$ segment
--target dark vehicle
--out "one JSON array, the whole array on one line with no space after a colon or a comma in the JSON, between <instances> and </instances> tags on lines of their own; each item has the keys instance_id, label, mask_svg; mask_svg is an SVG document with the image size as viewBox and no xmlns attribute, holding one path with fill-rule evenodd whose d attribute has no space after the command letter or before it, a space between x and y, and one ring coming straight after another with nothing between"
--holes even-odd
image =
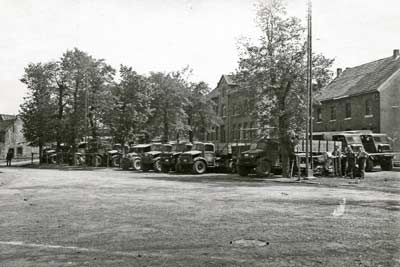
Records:
<instances>
[{"instance_id":1,"label":"dark vehicle","mask_svg":"<svg viewBox=\"0 0 400 267\"><path fill-rule=\"evenodd\" d=\"M198 142L194 143L192 149L189 151L182 153L179 158L177 167L179 171L187 172L191 172L195 174L202 174L211 169L216 170L226 169L229 164L229 158L222 155L217 155L214 144L210 143L204 143Z\"/></svg>"},{"instance_id":2,"label":"dark vehicle","mask_svg":"<svg viewBox=\"0 0 400 267\"><path fill-rule=\"evenodd\" d=\"M142 171L148 171L153 169L153 170L157 172L161 172L162 171L161 166L161 162L160 155L164 152L171 152L172 148L172 145L168 144L154 143L156 144L151 144L151 148L150 151L145 153L141 159L141 167Z\"/></svg>"},{"instance_id":3,"label":"dark vehicle","mask_svg":"<svg viewBox=\"0 0 400 267\"><path fill-rule=\"evenodd\" d=\"M386 134L371 133L369 134L365 134L361 135L361 139L364 146L365 151L369 154L366 164L366 171L372 171L374 166L379 165L383 171L388 171L392 170L393 166L393 151L388 138Z\"/></svg>"},{"instance_id":4,"label":"dark vehicle","mask_svg":"<svg viewBox=\"0 0 400 267\"><path fill-rule=\"evenodd\" d=\"M317 132L313 133L313 140L319 140L336 141L340 141L342 145L342 146L341 150L344 151L349 144L352 147L353 151L357 153L363 145L360 132L356 131L345 131L343 132Z\"/></svg>"},{"instance_id":5,"label":"dark vehicle","mask_svg":"<svg viewBox=\"0 0 400 267\"><path fill-rule=\"evenodd\" d=\"M239 158L237 162L237 170L240 176L246 176L250 173L256 173L257 176L269 176L272 172L277 173L281 172L280 153L280 149L279 142L274 139L263 139L255 143L251 144L250 149L241 153Z\"/></svg>"},{"instance_id":6,"label":"dark vehicle","mask_svg":"<svg viewBox=\"0 0 400 267\"><path fill-rule=\"evenodd\" d=\"M179 169L179 165L177 166L179 156L184 152L189 151L190 151L192 147L192 143L175 143L177 144L172 144L172 150L170 151L165 151L161 153L160 157L161 171L165 173L167 173L170 171L181 171L177 169Z\"/></svg>"},{"instance_id":7,"label":"dark vehicle","mask_svg":"<svg viewBox=\"0 0 400 267\"><path fill-rule=\"evenodd\" d=\"M131 162L134 171L135 170L141 170L141 159L145 153L150 151L151 149L151 144L139 144L132 147L127 155L127 157Z\"/></svg>"}]
</instances>

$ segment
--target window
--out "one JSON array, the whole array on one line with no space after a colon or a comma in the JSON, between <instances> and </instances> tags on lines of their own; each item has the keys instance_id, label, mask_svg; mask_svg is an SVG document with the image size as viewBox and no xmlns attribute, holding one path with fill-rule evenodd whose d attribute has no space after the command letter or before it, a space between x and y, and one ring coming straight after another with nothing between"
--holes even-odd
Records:
<instances>
[{"instance_id":1,"label":"window","mask_svg":"<svg viewBox=\"0 0 400 267\"><path fill-rule=\"evenodd\" d=\"M230 132L230 139L233 141L235 138L236 125L234 123L233 125Z\"/></svg>"},{"instance_id":2,"label":"window","mask_svg":"<svg viewBox=\"0 0 400 267\"><path fill-rule=\"evenodd\" d=\"M372 103L370 99L367 99L365 103L365 114L366 116L371 115L372 115Z\"/></svg>"},{"instance_id":3,"label":"window","mask_svg":"<svg viewBox=\"0 0 400 267\"><path fill-rule=\"evenodd\" d=\"M17 147L17 156L22 156L23 152L23 147Z\"/></svg>"},{"instance_id":4,"label":"window","mask_svg":"<svg viewBox=\"0 0 400 267\"><path fill-rule=\"evenodd\" d=\"M331 117L330 115L330 120L336 120L336 108L335 106L331 106L330 113Z\"/></svg>"},{"instance_id":5,"label":"window","mask_svg":"<svg viewBox=\"0 0 400 267\"><path fill-rule=\"evenodd\" d=\"M220 116L223 117L225 116L225 105L223 104L222 103L221 108L220 113L221 111Z\"/></svg>"},{"instance_id":6,"label":"window","mask_svg":"<svg viewBox=\"0 0 400 267\"><path fill-rule=\"evenodd\" d=\"M351 103L346 103L345 106L345 118L351 118Z\"/></svg>"},{"instance_id":7,"label":"window","mask_svg":"<svg viewBox=\"0 0 400 267\"><path fill-rule=\"evenodd\" d=\"M0 143L4 143L5 141L5 133L4 132L0 132Z\"/></svg>"},{"instance_id":8,"label":"window","mask_svg":"<svg viewBox=\"0 0 400 267\"><path fill-rule=\"evenodd\" d=\"M241 139L241 124L238 124L237 129L237 134L236 138L239 139Z\"/></svg>"},{"instance_id":9,"label":"window","mask_svg":"<svg viewBox=\"0 0 400 267\"><path fill-rule=\"evenodd\" d=\"M321 122L322 120L322 113L321 108L317 108L317 122Z\"/></svg>"},{"instance_id":10,"label":"window","mask_svg":"<svg viewBox=\"0 0 400 267\"><path fill-rule=\"evenodd\" d=\"M243 128L244 128L243 133L243 139L246 139L247 137L247 131L248 131L247 127L247 123L244 123Z\"/></svg>"}]
</instances>

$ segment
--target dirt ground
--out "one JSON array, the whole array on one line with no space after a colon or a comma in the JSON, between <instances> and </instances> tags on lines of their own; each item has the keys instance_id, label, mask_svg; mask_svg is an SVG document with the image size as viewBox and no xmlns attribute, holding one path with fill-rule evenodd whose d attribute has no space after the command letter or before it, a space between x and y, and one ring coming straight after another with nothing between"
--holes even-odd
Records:
<instances>
[{"instance_id":1,"label":"dirt ground","mask_svg":"<svg viewBox=\"0 0 400 267\"><path fill-rule=\"evenodd\" d=\"M296 183L286 179L243 179L236 175L218 174L207 174L201 176L145 173L107 169L85 170L54 170L19 168L0 168L0 266L400 266L400 171L368 173L366 179L359 184L349 184L350 180L334 178L322 178L309 183Z\"/></svg>"}]
</instances>

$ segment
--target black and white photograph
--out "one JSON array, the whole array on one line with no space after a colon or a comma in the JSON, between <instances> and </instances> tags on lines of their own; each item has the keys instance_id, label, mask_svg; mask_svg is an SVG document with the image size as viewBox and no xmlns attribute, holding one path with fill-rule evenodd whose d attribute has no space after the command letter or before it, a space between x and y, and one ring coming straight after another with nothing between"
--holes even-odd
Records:
<instances>
[{"instance_id":1,"label":"black and white photograph","mask_svg":"<svg viewBox=\"0 0 400 267\"><path fill-rule=\"evenodd\" d=\"M0 267L162 266L166 267L189 266L263 266L400 267L400 2L395 0L41 0L0 0Z\"/></svg>"}]
</instances>

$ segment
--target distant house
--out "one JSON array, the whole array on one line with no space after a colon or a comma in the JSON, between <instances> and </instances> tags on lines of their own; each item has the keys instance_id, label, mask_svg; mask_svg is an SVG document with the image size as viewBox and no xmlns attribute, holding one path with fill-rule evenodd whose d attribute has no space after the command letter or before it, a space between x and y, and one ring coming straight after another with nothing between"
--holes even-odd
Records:
<instances>
[{"instance_id":1,"label":"distant house","mask_svg":"<svg viewBox=\"0 0 400 267\"><path fill-rule=\"evenodd\" d=\"M22 120L18 116L12 115L0 114L0 159L4 159L9 149L13 150L15 158L26 158L31 157L31 153L38 153L38 148L29 146L28 142L25 139L22 132L23 124Z\"/></svg>"},{"instance_id":2,"label":"distant house","mask_svg":"<svg viewBox=\"0 0 400 267\"><path fill-rule=\"evenodd\" d=\"M316 105L313 110L314 120L313 127L315 131L367 130L366 129L379 133L387 133L392 139L396 150L400 150L400 59L399 50L393 50L392 56L351 68L346 68L343 72L338 69L336 78L327 86L326 86L316 98L320 105Z\"/></svg>"},{"instance_id":3,"label":"distant house","mask_svg":"<svg viewBox=\"0 0 400 267\"><path fill-rule=\"evenodd\" d=\"M210 97L216 105L214 107L216 112L221 119L222 124L212 129L211 130L208 135L208 140L219 143L223 143L243 141L251 141L257 136L257 126L255 114L255 98L245 93L234 80L233 75L222 75L215 89L209 93L208 97Z\"/></svg>"}]
</instances>

